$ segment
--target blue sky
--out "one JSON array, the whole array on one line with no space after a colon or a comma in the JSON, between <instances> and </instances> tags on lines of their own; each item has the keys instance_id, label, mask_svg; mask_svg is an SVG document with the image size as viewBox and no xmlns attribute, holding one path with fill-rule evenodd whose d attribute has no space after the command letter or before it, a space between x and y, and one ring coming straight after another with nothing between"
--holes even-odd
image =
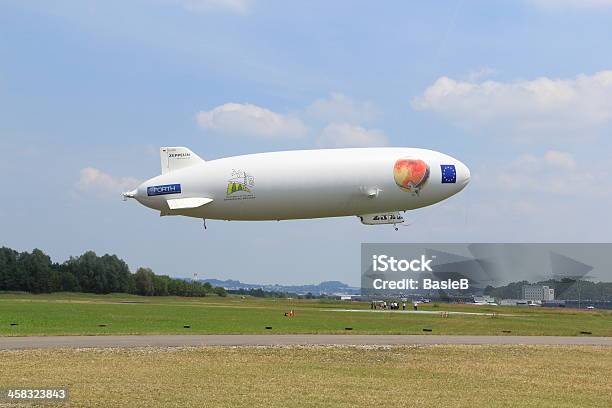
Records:
<instances>
[{"instance_id":1,"label":"blue sky","mask_svg":"<svg viewBox=\"0 0 612 408\"><path fill-rule=\"evenodd\" d=\"M0 244L23 250L42 248L58 261L89 249L118 254L134 268L147 265L162 274L240 279L249 282L307 283L334 279L359 284L359 251L361 242L609 242L612 219L607 211L612 197L610 162L612 158L612 0L550 0L414 2L209 0L89 1L4 1L0 2L0 139L4 153L0 165L4 189L0 203ZM211 222L204 232L200 220L160 216L134 202L121 202L119 192L159 173L158 147L184 144L206 159L256 152L307 148L380 145L422 147L442 151L463 160L472 169L473 181L464 192L440 204L406 214L412 225L395 233L392 227L365 227L354 218L280 222Z\"/></svg>"}]
</instances>

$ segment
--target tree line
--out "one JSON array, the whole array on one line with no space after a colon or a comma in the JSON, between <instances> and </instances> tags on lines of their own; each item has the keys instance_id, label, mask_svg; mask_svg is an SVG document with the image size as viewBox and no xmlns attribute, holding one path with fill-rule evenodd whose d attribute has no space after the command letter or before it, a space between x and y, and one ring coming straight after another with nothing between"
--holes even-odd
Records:
<instances>
[{"instance_id":1,"label":"tree line","mask_svg":"<svg viewBox=\"0 0 612 408\"><path fill-rule=\"evenodd\" d=\"M227 290L228 293L233 294L239 295L250 296L261 298L284 298L307 299L336 299L336 297L322 294L320 295L315 295L310 292L303 294L298 294L294 292L273 291L265 290L261 288L243 288L239 289L231 289Z\"/></svg>"},{"instance_id":2,"label":"tree line","mask_svg":"<svg viewBox=\"0 0 612 408\"><path fill-rule=\"evenodd\" d=\"M106 254L99 257L94 251L88 251L77 257L71 257L63 263L52 262L49 256L39 249L35 249L31 252L19 252L3 246L0 250L0 291L24 291L34 293L69 292L81 292L101 294L114 293L127 293L148 296L205 296L213 294L226 297L227 293L223 287L214 287L210 284L174 278L164 275L157 275L149 268L138 268L135 273L131 273L127 264L115 255Z\"/></svg>"}]
</instances>

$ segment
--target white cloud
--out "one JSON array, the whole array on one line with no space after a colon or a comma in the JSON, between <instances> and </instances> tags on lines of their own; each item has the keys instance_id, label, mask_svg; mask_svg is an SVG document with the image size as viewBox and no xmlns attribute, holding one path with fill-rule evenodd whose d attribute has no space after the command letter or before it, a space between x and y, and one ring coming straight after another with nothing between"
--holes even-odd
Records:
<instances>
[{"instance_id":1,"label":"white cloud","mask_svg":"<svg viewBox=\"0 0 612 408\"><path fill-rule=\"evenodd\" d=\"M114 177L98 169L91 167L80 169L80 177L76 185L77 188L82 191L93 191L99 193L99 195L109 195L114 194L118 196L123 192L136 188L140 182L136 179L132 177Z\"/></svg>"},{"instance_id":2,"label":"white cloud","mask_svg":"<svg viewBox=\"0 0 612 408\"><path fill-rule=\"evenodd\" d=\"M238 135L243 135L267 138L283 138L300 137L307 133L307 128L300 119L289 115L283 115L255 105L249 104L227 103L208 111L201 111L197 113L196 118L199 126L205 129L210 129L221 134Z\"/></svg>"},{"instance_id":3,"label":"white cloud","mask_svg":"<svg viewBox=\"0 0 612 408\"><path fill-rule=\"evenodd\" d=\"M468 81L471 82L476 82L483 79L491 76L495 74L496 72L493 68L485 66L486 67L482 67L477 70L470 71L468 75Z\"/></svg>"},{"instance_id":4,"label":"white cloud","mask_svg":"<svg viewBox=\"0 0 612 408\"><path fill-rule=\"evenodd\" d=\"M227 11L245 15L249 10L251 6L252 0L173 0L181 4L186 9L190 11L203 12L216 10Z\"/></svg>"},{"instance_id":5,"label":"white cloud","mask_svg":"<svg viewBox=\"0 0 612 408\"><path fill-rule=\"evenodd\" d=\"M573 79L552 79L543 77L532 80L522 80L511 82L486 81L479 83L459 81L446 77L441 77L420 96L412 99L412 105L414 109L432 111L441 115L458 125L473 131L484 131L488 133L509 134L518 139L532 139L539 136L564 136L587 137L600 127L609 124L612 120L612 71L607 70L591 75L582 74Z\"/></svg>"},{"instance_id":6,"label":"white cloud","mask_svg":"<svg viewBox=\"0 0 612 408\"><path fill-rule=\"evenodd\" d=\"M362 127L344 123L332 123L323 129L318 139L318 145L325 147L365 147L384 146L388 144L387 139L382 131L373 129L369 130Z\"/></svg>"},{"instance_id":7,"label":"white cloud","mask_svg":"<svg viewBox=\"0 0 612 408\"><path fill-rule=\"evenodd\" d=\"M330 94L328 98L323 98L315 100L307 109L307 113L319 119L331 122L345 122L362 123L370 121L377 117L379 113L374 105L370 102L359 102L341 93L334 92Z\"/></svg>"},{"instance_id":8,"label":"white cloud","mask_svg":"<svg viewBox=\"0 0 612 408\"><path fill-rule=\"evenodd\" d=\"M497 176L497 185L509 190L519 191L523 193L530 192L537 192L572 195L597 192L606 193L602 187L606 185L602 180L596 180L592 167L579 166L570 153L557 151L549 151L540 157L530 154L523 155L508 164Z\"/></svg>"},{"instance_id":9,"label":"white cloud","mask_svg":"<svg viewBox=\"0 0 612 408\"><path fill-rule=\"evenodd\" d=\"M320 132L316 144L329 147L354 146L378 146L387 144L387 140L382 131L374 129L367 129L358 125L372 120L378 116L378 111L372 103L357 101L341 93L333 92L328 97L317 99L305 109L299 110L300 114L283 114L252 104L226 103L208 111L201 111L196 114L196 120L200 127L220 134L233 135L241 135L272 139L299 137L314 133L309 128L320 128L326 125ZM304 120L311 122L309 127L305 124Z\"/></svg>"},{"instance_id":10,"label":"white cloud","mask_svg":"<svg viewBox=\"0 0 612 408\"><path fill-rule=\"evenodd\" d=\"M554 151L547 151L544 156L544 160L549 166L556 167L568 170L572 170L576 168L576 163L572 155L566 152Z\"/></svg>"},{"instance_id":11,"label":"white cloud","mask_svg":"<svg viewBox=\"0 0 612 408\"><path fill-rule=\"evenodd\" d=\"M547 9L553 9L576 8L593 8L612 7L612 0L529 0L529 2L539 7Z\"/></svg>"}]
</instances>

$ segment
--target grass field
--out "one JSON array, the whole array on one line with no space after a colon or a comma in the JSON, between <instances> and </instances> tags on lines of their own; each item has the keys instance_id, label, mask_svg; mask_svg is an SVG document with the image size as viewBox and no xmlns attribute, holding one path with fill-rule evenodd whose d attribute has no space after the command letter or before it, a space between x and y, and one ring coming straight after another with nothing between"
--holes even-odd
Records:
<instances>
[{"instance_id":1,"label":"grass field","mask_svg":"<svg viewBox=\"0 0 612 408\"><path fill-rule=\"evenodd\" d=\"M70 388L70 406L129 407L184 407L188 406L227 407L265 406L270 407L443 407L609 407L612 400L612 349L586 346L421 346L413 347L233 347L160 349L156 348L0 351L0 387L63 386Z\"/></svg>"},{"instance_id":2,"label":"grass field","mask_svg":"<svg viewBox=\"0 0 612 408\"><path fill-rule=\"evenodd\" d=\"M484 316L452 315L444 319L439 314L427 315L394 313L337 312L332 309L369 309L368 303L273 299L242 298L238 296L194 298L158 297L142 297L127 295L97 295L62 293L50 295L0 294L0 336L106 334L167 334L171 333L192 334L220 333L347 333L345 327L352 327L351 333L387 334L423 334L423 328L432 329L431 334L516 335L580 335L581 331L591 332L593 336L612 336L612 311L588 311L584 310L439 304L424 306L420 310L484 312L497 312L498 316ZM296 317L285 317L284 312L295 310Z\"/></svg>"}]
</instances>

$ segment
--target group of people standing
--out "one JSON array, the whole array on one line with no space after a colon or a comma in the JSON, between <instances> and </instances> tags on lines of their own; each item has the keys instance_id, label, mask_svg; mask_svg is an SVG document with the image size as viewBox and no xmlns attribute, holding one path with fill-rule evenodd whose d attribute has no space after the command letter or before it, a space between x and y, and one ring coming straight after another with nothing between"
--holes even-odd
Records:
<instances>
[{"instance_id":1,"label":"group of people standing","mask_svg":"<svg viewBox=\"0 0 612 408\"><path fill-rule=\"evenodd\" d=\"M400 310L400 306L402 310L406 310L406 302L402 302L401 304L398 302L375 301L372 301L371 304L371 309L374 310L378 309L389 310ZM414 305L414 310L418 309L417 308L416 302Z\"/></svg>"}]
</instances>

